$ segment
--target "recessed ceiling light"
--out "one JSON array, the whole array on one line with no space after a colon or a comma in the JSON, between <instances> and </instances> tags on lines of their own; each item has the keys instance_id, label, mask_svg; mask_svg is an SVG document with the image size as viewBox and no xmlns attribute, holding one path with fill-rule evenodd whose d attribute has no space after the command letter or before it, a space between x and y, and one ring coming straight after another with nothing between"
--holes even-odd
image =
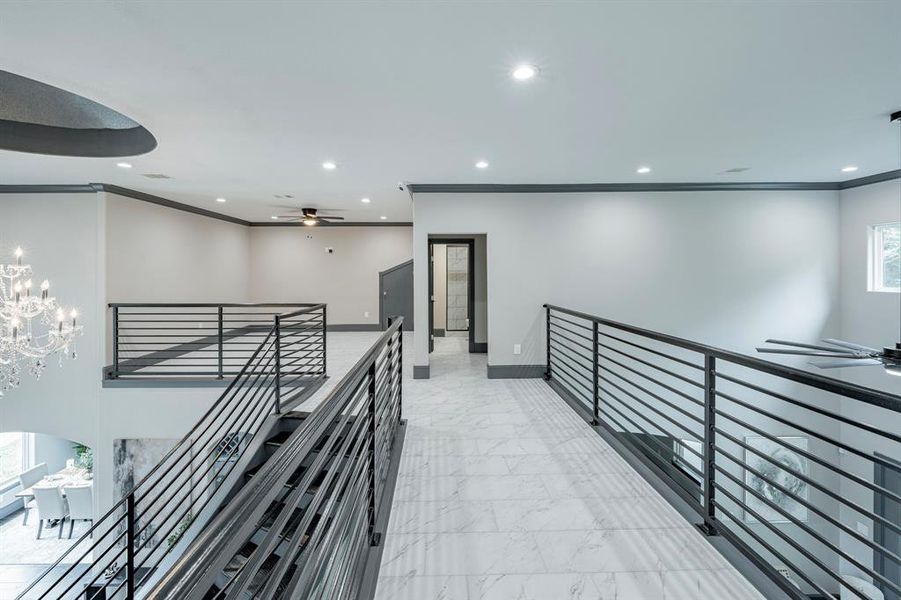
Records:
<instances>
[{"instance_id":1,"label":"recessed ceiling light","mask_svg":"<svg viewBox=\"0 0 901 600\"><path fill-rule=\"evenodd\" d=\"M651 172L651 168L647 166L641 166L635 170L639 174L646 174Z\"/></svg>"},{"instance_id":2,"label":"recessed ceiling light","mask_svg":"<svg viewBox=\"0 0 901 600\"><path fill-rule=\"evenodd\" d=\"M366 197L365 197L361 199L362 204L363 203L369 203L371 202L370 198Z\"/></svg>"},{"instance_id":3,"label":"recessed ceiling light","mask_svg":"<svg viewBox=\"0 0 901 600\"><path fill-rule=\"evenodd\" d=\"M221 203L225 203L226 201L226 199L222 197L218 197L217 199L216 197L216 202Z\"/></svg>"},{"instance_id":4,"label":"recessed ceiling light","mask_svg":"<svg viewBox=\"0 0 901 600\"><path fill-rule=\"evenodd\" d=\"M278 218L280 217L272 215L274 216L271 216L271 219L274 220L278 220Z\"/></svg>"},{"instance_id":5,"label":"recessed ceiling light","mask_svg":"<svg viewBox=\"0 0 901 600\"><path fill-rule=\"evenodd\" d=\"M525 64L515 67L512 73L513 78L517 80L523 81L531 79L538 73L538 68L532 65Z\"/></svg>"},{"instance_id":6,"label":"recessed ceiling light","mask_svg":"<svg viewBox=\"0 0 901 600\"><path fill-rule=\"evenodd\" d=\"M481 160L475 163L475 167L479 169L484 169L486 168L490 165L487 161Z\"/></svg>"},{"instance_id":7,"label":"recessed ceiling light","mask_svg":"<svg viewBox=\"0 0 901 600\"><path fill-rule=\"evenodd\" d=\"M387 216L382 215L381 217L380 215L380 220L387 220Z\"/></svg>"},{"instance_id":8,"label":"recessed ceiling light","mask_svg":"<svg viewBox=\"0 0 901 600\"><path fill-rule=\"evenodd\" d=\"M858 171L858 167L853 165L849 165L842 168L841 171L846 173Z\"/></svg>"},{"instance_id":9,"label":"recessed ceiling light","mask_svg":"<svg viewBox=\"0 0 901 600\"><path fill-rule=\"evenodd\" d=\"M331 161L326 161L322 163L322 168L326 170L332 170L336 169L337 166L335 162Z\"/></svg>"},{"instance_id":10,"label":"recessed ceiling light","mask_svg":"<svg viewBox=\"0 0 901 600\"><path fill-rule=\"evenodd\" d=\"M134 166L132 164L125 162L119 162L115 164L117 167L125 169L130 169Z\"/></svg>"}]
</instances>

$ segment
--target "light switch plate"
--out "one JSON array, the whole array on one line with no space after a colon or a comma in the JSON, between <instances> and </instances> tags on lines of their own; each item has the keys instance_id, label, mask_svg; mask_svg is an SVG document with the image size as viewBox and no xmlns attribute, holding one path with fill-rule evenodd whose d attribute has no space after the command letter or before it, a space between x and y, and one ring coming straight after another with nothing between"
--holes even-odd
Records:
<instances>
[{"instance_id":1,"label":"light switch plate","mask_svg":"<svg viewBox=\"0 0 901 600\"><path fill-rule=\"evenodd\" d=\"M513 354L516 355L520 355L521 353L521 344L514 344L513 349Z\"/></svg>"},{"instance_id":2,"label":"light switch plate","mask_svg":"<svg viewBox=\"0 0 901 600\"><path fill-rule=\"evenodd\" d=\"M364 314L364 318L368 318L370 313L368 312L370 311L365 311Z\"/></svg>"}]
</instances>

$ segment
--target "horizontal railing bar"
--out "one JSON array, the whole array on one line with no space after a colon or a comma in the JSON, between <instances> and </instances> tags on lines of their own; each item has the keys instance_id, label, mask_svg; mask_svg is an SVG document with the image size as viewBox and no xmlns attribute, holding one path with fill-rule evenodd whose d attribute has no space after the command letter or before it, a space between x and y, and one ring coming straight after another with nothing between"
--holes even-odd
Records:
<instances>
[{"instance_id":1,"label":"horizontal railing bar","mask_svg":"<svg viewBox=\"0 0 901 600\"><path fill-rule=\"evenodd\" d=\"M798 431L805 433L812 437L819 439L845 451L858 456L875 463L888 464L871 454L864 452L835 439L807 427L799 424L795 421L788 420L774 413L769 412L724 392L717 390L716 395L765 417L787 425Z\"/></svg>"},{"instance_id":2,"label":"horizontal railing bar","mask_svg":"<svg viewBox=\"0 0 901 600\"><path fill-rule=\"evenodd\" d=\"M551 318L556 319L563 322L568 323L587 330L590 332L594 329L590 326L567 319L564 318L558 315L550 314Z\"/></svg>"},{"instance_id":3,"label":"horizontal railing bar","mask_svg":"<svg viewBox=\"0 0 901 600\"><path fill-rule=\"evenodd\" d=\"M592 341L592 338L581 333L564 326L560 323L551 321L550 326L557 329L559 331L564 331L570 334L578 337L590 342Z\"/></svg>"},{"instance_id":4,"label":"horizontal railing bar","mask_svg":"<svg viewBox=\"0 0 901 600\"><path fill-rule=\"evenodd\" d=\"M731 519L729 521L737 525L749 535L768 552L773 555L778 557L791 571L798 574L802 579L826 598L832 597L830 593L823 588L818 584L801 569L776 549L737 517L730 511L718 503L717 510L722 512ZM718 524L724 526L728 523L718 519Z\"/></svg>"},{"instance_id":5,"label":"horizontal railing bar","mask_svg":"<svg viewBox=\"0 0 901 600\"><path fill-rule=\"evenodd\" d=\"M690 452L703 460L703 455L697 451L684 444L681 439L676 437L658 425L648 417L633 408L612 392L606 389L601 391L620 404L625 409L631 410L634 414L661 431L662 435ZM628 420L632 424L639 429L653 440L659 442L656 438L656 434L652 433L639 424L631 420L628 415L616 408L607 401L600 409L603 413L603 408L610 408L616 410L617 414ZM699 478L703 479L703 473L695 467L686 463L684 466L688 468L696 474ZM675 455L675 449L661 444L659 445L668 453Z\"/></svg>"},{"instance_id":6,"label":"horizontal railing bar","mask_svg":"<svg viewBox=\"0 0 901 600\"><path fill-rule=\"evenodd\" d=\"M857 421L845 416L814 405L811 405L777 392L762 387L757 385L717 371L716 376L721 379L723 379L752 390L820 414L830 418L892 440L897 442L901 442L901 435Z\"/></svg>"},{"instance_id":7,"label":"horizontal railing bar","mask_svg":"<svg viewBox=\"0 0 901 600\"><path fill-rule=\"evenodd\" d=\"M549 339L554 340L564 340L581 348L585 350L590 353L594 352L593 346L587 346L583 343L579 341L573 339L563 333L562 331L556 330L552 328L550 331L551 334Z\"/></svg>"},{"instance_id":8,"label":"horizontal railing bar","mask_svg":"<svg viewBox=\"0 0 901 600\"><path fill-rule=\"evenodd\" d=\"M796 446L791 445L779 440L779 438L729 413L716 409L716 414L724 417L766 438L771 441L795 452L835 473L848 479L873 491L884 495L896 502L901 503L901 495L895 493L885 488L871 483L865 479L855 474L845 471L829 462L808 451Z\"/></svg>"},{"instance_id":9,"label":"horizontal railing bar","mask_svg":"<svg viewBox=\"0 0 901 600\"><path fill-rule=\"evenodd\" d=\"M315 307L326 306L322 303L280 303L268 302L266 303L109 303L108 307L129 308L193 308L208 307L217 308L241 307L245 308L252 307L276 307L280 308L285 307Z\"/></svg>"},{"instance_id":10,"label":"horizontal railing bar","mask_svg":"<svg viewBox=\"0 0 901 600\"><path fill-rule=\"evenodd\" d=\"M591 393L587 398L581 395L585 392L575 387L578 382L570 375L564 371L557 371L553 377L557 377L559 374L566 377L558 380L561 385L565 385L567 389L575 398L577 400L585 402L586 406L590 408L592 403Z\"/></svg>"},{"instance_id":11,"label":"horizontal railing bar","mask_svg":"<svg viewBox=\"0 0 901 600\"><path fill-rule=\"evenodd\" d=\"M659 395L649 390L643 386L627 379L621 374L614 371L599 363L599 369L605 372L615 376L620 380L652 397L653 398L663 403L703 426L704 422L702 418L692 414L687 410L680 407Z\"/></svg>"},{"instance_id":12,"label":"horizontal railing bar","mask_svg":"<svg viewBox=\"0 0 901 600\"><path fill-rule=\"evenodd\" d=\"M779 376L789 380L829 392L835 393L870 404L883 407L901 413L901 397L896 395L837 380L794 368L680 338L625 324L550 304L544 304L548 308L658 341L711 356L733 364L750 368L767 374Z\"/></svg>"},{"instance_id":13,"label":"horizontal railing bar","mask_svg":"<svg viewBox=\"0 0 901 600\"><path fill-rule=\"evenodd\" d=\"M689 378L676 373L665 368L634 356L608 345L599 343L600 347L613 351L619 355L650 367L655 370L663 373L700 389L704 390L704 385Z\"/></svg>"},{"instance_id":14,"label":"horizontal railing bar","mask_svg":"<svg viewBox=\"0 0 901 600\"><path fill-rule=\"evenodd\" d=\"M581 367L587 368L590 373L591 367L591 357L558 343L555 339L551 339L551 344L554 349L572 360Z\"/></svg>"},{"instance_id":15,"label":"horizontal railing bar","mask_svg":"<svg viewBox=\"0 0 901 600\"><path fill-rule=\"evenodd\" d=\"M703 441L703 432L699 434L694 431L688 426L677 421L672 417L664 413L647 402L643 399L623 388L616 383L602 376L598 376L600 381L615 388L646 407L651 411L674 424L678 428L687 432L693 437L700 441ZM698 420L701 425L703 426L703 420ZM604 393L603 386L599 393ZM698 452L694 452L700 456L702 455Z\"/></svg>"},{"instance_id":16,"label":"horizontal railing bar","mask_svg":"<svg viewBox=\"0 0 901 600\"><path fill-rule=\"evenodd\" d=\"M602 330L599 330L599 335L612 339L647 352L703 372L703 367L686 360L649 348L625 339L610 334Z\"/></svg>"},{"instance_id":17,"label":"horizontal railing bar","mask_svg":"<svg viewBox=\"0 0 901 600\"><path fill-rule=\"evenodd\" d=\"M810 501L804 499L777 482L733 455L725 451L721 448L717 448L718 454L727 458L740 468L749 472L787 496L813 512L830 523L876 551L890 558L896 563L901 564L901 557L884 547L876 543L833 517ZM735 480L741 487L747 487L745 483L719 465L714 465L717 470L725 473L728 478Z\"/></svg>"},{"instance_id":18,"label":"horizontal railing bar","mask_svg":"<svg viewBox=\"0 0 901 600\"><path fill-rule=\"evenodd\" d=\"M864 508L853 501L842 497L814 479L789 467L763 452L753 447L719 427L715 427L715 432L748 451L762 458L771 464L795 477L820 491L839 503L847 506L862 515L879 522L897 533L901 534L901 526L894 524L890 521Z\"/></svg>"},{"instance_id":19,"label":"horizontal railing bar","mask_svg":"<svg viewBox=\"0 0 901 600\"><path fill-rule=\"evenodd\" d=\"M697 405L703 406L703 402L692 397L686 393L659 381L639 371L621 363L618 361L608 356L603 356L602 359L617 365L620 367L641 377L645 380L669 391Z\"/></svg>"},{"instance_id":20,"label":"horizontal railing bar","mask_svg":"<svg viewBox=\"0 0 901 600\"><path fill-rule=\"evenodd\" d=\"M590 381L590 378L578 372L569 364L564 362L557 356L557 362L552 363L553 366L558 367L564 367L570 374L575 382L579 382L581 377L585 380ZM579 384L591 395L593 392L589 384L584 381Z\"/></svg>"}]
</instances>

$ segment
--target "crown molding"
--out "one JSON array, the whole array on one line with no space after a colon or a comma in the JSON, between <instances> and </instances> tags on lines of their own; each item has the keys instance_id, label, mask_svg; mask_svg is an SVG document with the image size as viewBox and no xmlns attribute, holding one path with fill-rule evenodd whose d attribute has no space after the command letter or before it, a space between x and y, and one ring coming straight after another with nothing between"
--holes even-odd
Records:
<instances>
[{"instance_id":1,"label":"crown molding","mask_svg":"<svg viewBox=\"0 0 901 600\"><path fill-rule=\"evenodd\" d=\"M680 192L703 191L836 191L901 178L901 169L850 180L831 182L703 182L681 183L593 183L569 184L408 184L408 188L413 194L444 193L575 193L598 192Z\"/></svg>"}]
</instances>

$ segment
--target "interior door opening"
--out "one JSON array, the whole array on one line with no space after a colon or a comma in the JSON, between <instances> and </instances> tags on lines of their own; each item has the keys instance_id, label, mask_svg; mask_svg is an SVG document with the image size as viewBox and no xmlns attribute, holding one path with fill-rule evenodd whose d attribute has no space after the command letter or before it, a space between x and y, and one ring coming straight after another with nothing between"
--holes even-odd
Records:
<instances>
[{"instance_id":1,"label":"interior door opening","mask_svg":"<svg viewBox=\"0 0 901 600\"><path fill-rule=\"evenodd\" d=\"M484 264L477 264L476 237L429 238L429 353L435 351L436 339L446 352L457 348L465 352L487 352L487 342L477 343L476 337L479 326L485 331L484 315L480 315L476 309L477 283L485 288L485 280L477 281L479 268L484 275ZM481 298L485 295L483 290L479 290Z\"/></svg>"}]
</instances>

